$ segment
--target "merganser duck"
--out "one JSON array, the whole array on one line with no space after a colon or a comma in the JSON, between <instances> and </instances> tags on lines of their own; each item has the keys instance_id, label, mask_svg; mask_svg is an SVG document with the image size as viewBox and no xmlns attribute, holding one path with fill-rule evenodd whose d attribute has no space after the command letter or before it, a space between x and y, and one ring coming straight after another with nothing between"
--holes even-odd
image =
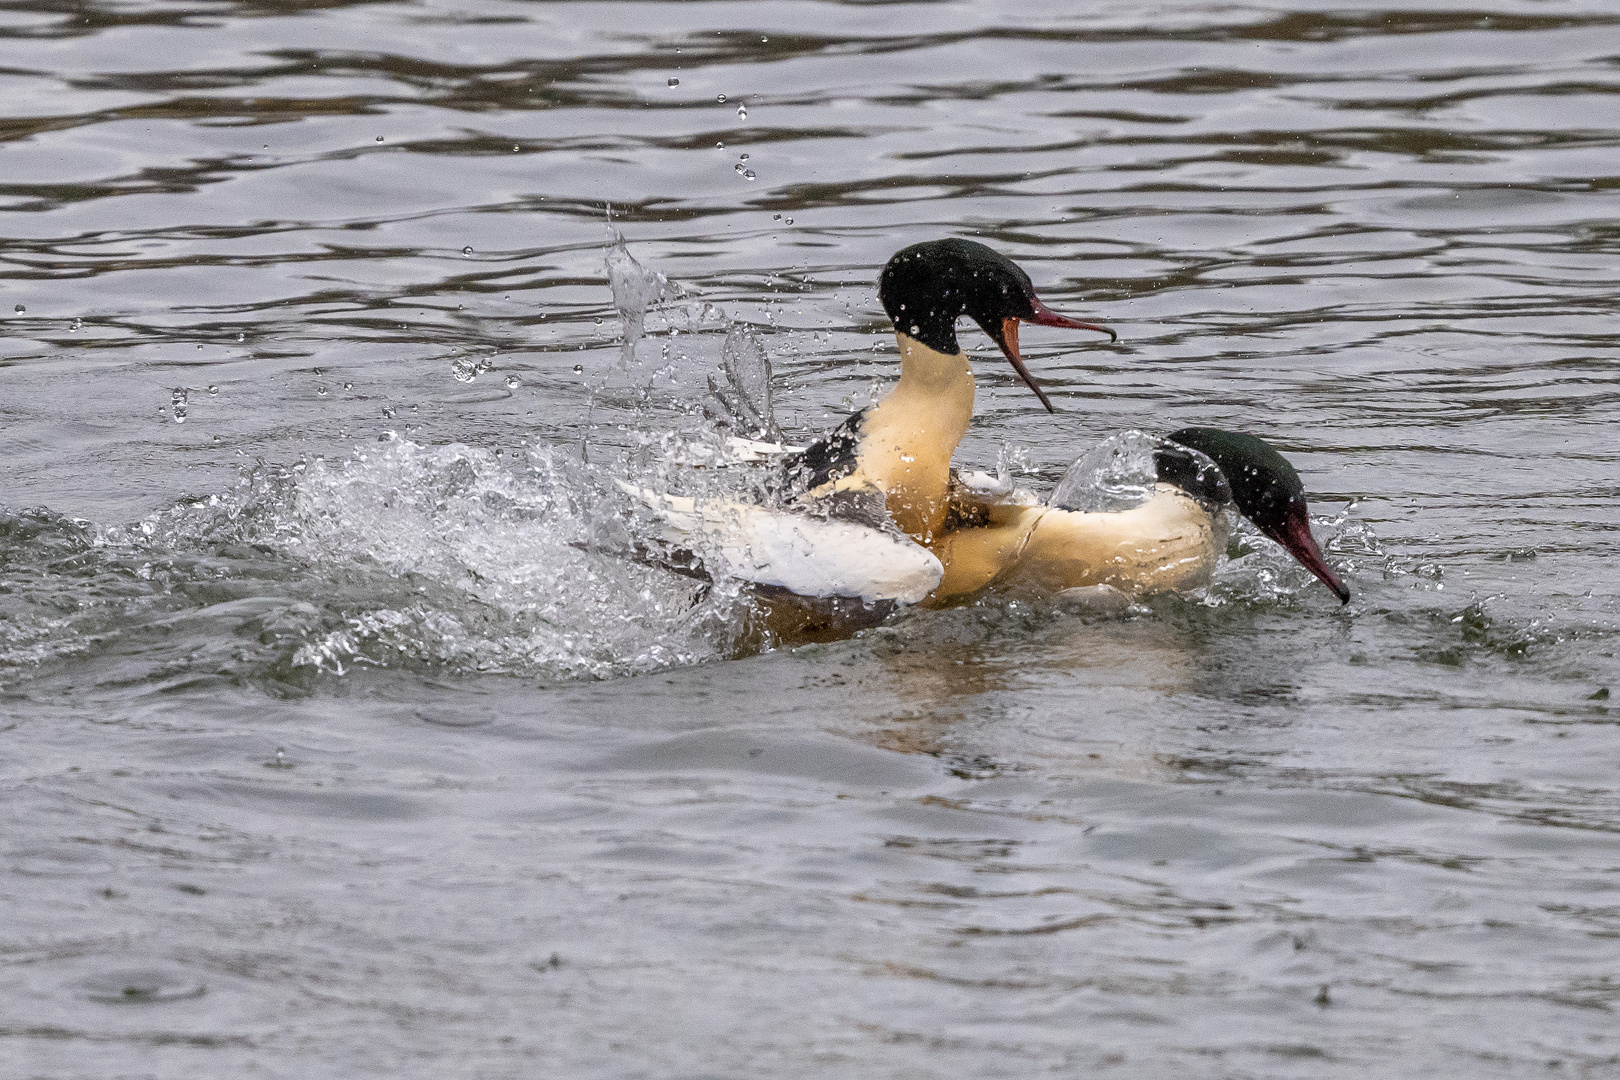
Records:
<instances>
[{"instance_id":1,"label":"merganser duck","mask_svg":"<svg viewBox=\"0 0 1620 1080\"><path fill-rule=\"evenodd\" d=\"M619 487L653 513L651 536L659 550L638 550L634 556L693 576L741 581L752 587L774 625L783 611L794 640L823 640L881 620L897 605L921 602L939 584L945 569L925 545L939 534L947 517L951 457L971 421L975 380L956 338L956 321L965 314L985 330L1049 412L1054 409L1023 363L1017 334L1020 321L1117 335L1107 327L1068 319L1045 307L1024 270L983 244L958 238L917 243L894 254L880 274L878 295L895 328L901 356L900 381L879 402L857 413L817 443L779 456L778 506L674 496L622 483ZM740 407L714 386L721 405L764 435L773 435L768 408ZM768 444L742 440L753 455Z\"/></svg>"},{"instance_id":2,"label":"merganser duck","mask_svg":"<svg viewBox=\"0 0 1620 1080\"><path fill-rule=\"evenodd\" d=\"M958 523L931 546L944 568L944 576L926 603L934 608L960 603L992 588L1047 596L1071 588L1110 585L1128 594L1181 591L1207 584L1227 538L1219 508L1229 503L1347 603L1351 592L1326 564L1310 529L1306 496L1298 474L1281 455L1257 436L1196 426L1172 433L1153 454L1157 480L1152 498L1133 509L1115 512L1084 512L1046 504L959 499L952 512Z\"/></svg>"},{"instance_id":3,"label":"merganser duck","mask_svg":"<svg viewBox=\"0 0 1620 1080\"><path fill-rule=\"evenodd\" d=\"M945 522L950 482L950 461L972 418L975 383L968 359L957 341L956 322L964 315L974 320L997 344L1018 375L1050 412L1054 407L1024 365L1019 348L1019 322L1118 335L1105 326L1076 321L1050 311L1037 296L1027 272L980 242L952 238L910 245L893 255L880 274L879 299L894 325L901 358L900 381L879 402L855 414L822 440L783 459L792 493L801 504L862 489L882 493L889 517L902 532L927 545L939 534Z\"/></svg>"}]
</instances>

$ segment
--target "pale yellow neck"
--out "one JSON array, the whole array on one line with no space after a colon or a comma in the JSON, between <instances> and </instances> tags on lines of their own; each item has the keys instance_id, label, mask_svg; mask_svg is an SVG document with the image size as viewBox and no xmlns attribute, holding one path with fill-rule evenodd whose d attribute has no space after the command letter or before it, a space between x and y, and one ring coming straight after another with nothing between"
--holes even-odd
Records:
<instances>
[{"instance_id":1,"label":"pale yellow neck","mask_svg":"<svg viewBox=\"0 0 1620 1080\"><path fill-rule=\"evenodd\" d=\"M971 418L974 381L965 353L947 354L935 351L904 334L896 333L901 356L901 377L890 396L901 394L933 399L965 411L965 419Z\"/></svg>"},{"instance_id":2,"label":"pale yellow neck","mask_svg":"<svg viewBox=\"0 0 1620 1080\"><path fill-rule=\"evenodd\" d=\"M932 350L904 334L897 334L901 355L901 378L895 387L867 412L862 420L860 462L856 472L835 484L834 488L872 486L884 492L889 511L900 529L927 544L943 526L951 458L972 417L975 384L964 353L946 354Z\"/></svg>"}]
</instances>

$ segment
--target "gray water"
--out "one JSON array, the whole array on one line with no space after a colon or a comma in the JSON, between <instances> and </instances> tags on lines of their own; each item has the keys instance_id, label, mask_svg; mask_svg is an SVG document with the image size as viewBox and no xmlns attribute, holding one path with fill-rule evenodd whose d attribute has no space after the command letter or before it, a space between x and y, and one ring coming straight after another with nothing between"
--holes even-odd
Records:
<instances>
[{"instance_id":1,"label":"gray water","mask_svg":"<svg viewBox=\"0 0 1620 1080\"><path fill-rule=\"evenodd\" d=\"M1457 1077L1620 1077L1620 735L1608 690L1620 682L1617 256L1620 251L1620 10L1601 0L1432 0L1352 10L1330 3L322 3L18 0L0 12L0 726L0 1075L24 1077ZM676 440L701 439L704 383L733 327L750 327L776 365L778 412L789 433L828 428L893 374L894 345L872 291L877 269L902 244L945 235L977 236L1021 262L1054 309L1116 326L1121 343L1031 328L1025 350L1060 411L1047 416L978 332L979 412L957 461L1047 489L1078 454L1116 431L1212 424L1264 435L1300 466L1329 554L1357 595L1347 609L1261 539L1241 535L1211 589L1114 620L1006 600L899 617L853 641L748 654L740 600L600 553L634 524L611 479L661 476Z\"/></svg>"}]
</instances>

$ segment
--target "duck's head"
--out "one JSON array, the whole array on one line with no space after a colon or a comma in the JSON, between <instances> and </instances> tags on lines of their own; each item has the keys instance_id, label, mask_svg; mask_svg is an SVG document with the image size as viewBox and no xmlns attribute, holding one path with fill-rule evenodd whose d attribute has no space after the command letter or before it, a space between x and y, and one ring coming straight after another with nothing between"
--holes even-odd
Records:
<instances>
[{"instance_id":1,"label":"duck's head","mask_svg":"<svg viewBox=\"0 0 1620 1080\"><path fill-rule=\"evenodd\" d=\"M973 241L954 238L913 244L896 253L884 268L879 278L879 298L897 331L940 353L954 354L960 351L954 326L963 314L973 319L1000 347L1024 383L1034 391L1049 412L1056 411L1024 366L1018 347L1018 324L1022 322L1107 333L1113 341L1118 335L1105 326L1076 321L1054 313L1040 301L1026 272L985 245Z\"/></svg>"},{"instance_id":2,"label":"duck's head","mask_svg":"<svg viewBox=\"0 0 1620 1080\"><path fill-rule=\"evenodd\" d=\"M1350 589L1328 568L1311 531L1305 492L1297 472L1277 451L1256 436L1210 428L1193 427L1180 430L1167 437L1170 443L1195 450L1213 460L1224 477L1235 507L1265 534L1288 550L1302 565L1329 587L1344 604L1350 600ZM1174 476L1164 476L1167 461L1174 471L1175 454L1157 458L1162 479L1186 488Z\"/></svg>"}]
</instances>

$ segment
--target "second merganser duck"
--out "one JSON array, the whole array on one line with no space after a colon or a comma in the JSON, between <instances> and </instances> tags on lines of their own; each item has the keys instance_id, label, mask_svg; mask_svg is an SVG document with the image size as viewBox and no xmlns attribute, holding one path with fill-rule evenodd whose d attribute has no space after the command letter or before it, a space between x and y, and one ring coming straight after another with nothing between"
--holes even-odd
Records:
<instances>
[{"instance_id":1,"label":"second merganser duck","mask_svg":"<svg viewBox=\"0 0 1620 1080\"><path fill-rule=\"evenodd\" d=\"M932 547L945 572L926 604L937 607L960 603L992 588L1046 596L1080 586L1111 585L1128 594L1180 591L1208 584L1227 537L1219 509L1228 502L1347 603L1351 592L1327 565L1311 532L1305 491L1296 471L1278 452L1256 436L1210 428L1186 428L1172 434L1153 454L1158 481L1152 498L1133 509L1114 512L1078 511L1045 504L961 499L955 509L960 526L947 531Z\"/></svg>"}]
</instances>

